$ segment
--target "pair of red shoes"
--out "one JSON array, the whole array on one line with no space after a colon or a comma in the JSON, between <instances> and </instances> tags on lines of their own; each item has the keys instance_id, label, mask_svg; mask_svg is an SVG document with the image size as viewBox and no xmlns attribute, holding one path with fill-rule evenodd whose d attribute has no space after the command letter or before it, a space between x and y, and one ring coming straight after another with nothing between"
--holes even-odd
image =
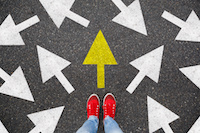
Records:
<instances>
[{"instance_id":1,"label":"pair of red shoes","mask_svg":"<svg viewBox=\"0 0 200 133\"><path fill-rule=\"evenodd\" d=\"M110 93L109 93L104 97L103 104L103 109L104 113L103 118L104 119L108 116L114 119L115 115L116 107L116 101L114 95ZM87 102L87 118L89 118L91 116L96 116L99 120L99 116L100 102L99 98L96 94L92 94L89 98Z\"/></svg>"}]
</instances>

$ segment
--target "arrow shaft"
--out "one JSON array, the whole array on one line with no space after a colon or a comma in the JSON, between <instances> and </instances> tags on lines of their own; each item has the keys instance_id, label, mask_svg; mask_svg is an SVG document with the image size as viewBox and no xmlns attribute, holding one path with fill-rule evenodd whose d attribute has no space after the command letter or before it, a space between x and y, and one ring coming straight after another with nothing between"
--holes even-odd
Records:
<instances>
[{"instance_id":1,"label":"arrow shaft","mask_svg":"<svg viewBox=\"0 0 200 133\"><path fill-rule=\"evenodd\" d=\"M177 17L166 11L164 11L162 15L162 17L174 24L180 27L181 28L185 27L186 26L186 22L185 22Z\"/></svg>"},{"instance_id":2,"label":"arrow shaft","mask_svg":"<svg viewBox=\"0 0 200 133\"><path fill-rule=\"evenodd\" d=\"M144 73L140 71L136 76L134 79L130 84L126 90L130 93L132 94L137 87L140 83L140 81L141 83L144 78L145 78L145 74Z\"/></svg>"},{"instance_id":3,"label":"arrow shaft","mask_svg":"<svg viewBox=\"0 0 200 133\"><path fill-rule=\"evenodd\" d=\"M66 90L69 94L74 91L74 88L73 87L67 79L62 72L59 72L55 75L62 85Z\"/></svg>"},{"instance_id":4,"label":"arrow shaft","mask_svg":"<svg viewBox=\"0 0 200 133\"><path fill-rule=\"evenodd\" d=\"M98 88L105 88L105 72L104 65L97 65L97 84Z\"/></svg>"},{"instance_id":5,"label":"arrow shaft","mask_svg":"<svg viewBox=\"0 0 200 133\"><path fill-rule=\"evenodd\" d=\"M40 21L38 17L35 15L35 16L28 19L21 23L17 25L17 29L19 32L24 30L33 25L39 22Z\"/></svg>"},{"instance_id":6,"label":"arrow shaft","mask_svg":"<svg viewBox=\"0 0 200 133\"><path fill-rule=\"evenodd\" d=\"M70 11L68 11L65 13L66 17L67 17L72 20L84 26L85 27L87 27L89 25L90 21L75 13L69 10Z\"/></svg>"},{"instance_id":7,"label":"arrow shaft","mask_svg":"<svg viewBox=\"0 0 200 133\"><path fill-rule=\"evenodd\" d=\"M167 123L166 125L162 127L165 133L174 133L171 128Z\"/></svg>"},{"instance_id":8,"label":"arrow shaft","mask_svg":"<svg viewBox=\"0 0 200 133\"><path fill-rule=\"evenodd\" d=\"M0 77L5 81L9 81L10 79L10 75L8 75L1 67L0 69Z\"/></svg>"},{"instance_id":9,"label":"arrow shaft","mask_svg":"<svg viewBox=\"0 0 200 133\"><path fill-rule=\"evenodd\" d=\"M128 8L127 7L121 0L112 0L112 2L121 10L119 11L124 11Z\"/></svg>"}]
</instances>

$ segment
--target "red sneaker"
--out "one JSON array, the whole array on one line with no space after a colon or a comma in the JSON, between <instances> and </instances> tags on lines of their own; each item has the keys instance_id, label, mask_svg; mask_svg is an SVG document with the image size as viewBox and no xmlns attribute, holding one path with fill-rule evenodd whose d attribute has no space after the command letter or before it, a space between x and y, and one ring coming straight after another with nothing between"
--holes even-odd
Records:
<instances>
[{"instance_id":1,"label":"red sneaker","mask_svg":"<svg viewBox=\"0 0 200 133\"><path fill-rule=\"evenodd\" d=\"M91 116L96 116L98 119L99 117L100 101L99 98L96 94L92 94L88 99L87 104L87 118L89 118Z\"/></svg>"},{"instance_id":2,"label":"red sneaker","mask_svg":"<svg viewBox=\"0 0 200 133\"><path fill-rule=\"evenodd\" d=\"M103 104L104 116L103 117L104 119L108 116L112 117L114 120L116 108L116 101L114 95L110 93L108 93L104 98Z\"/></svg>"}]
</instances>

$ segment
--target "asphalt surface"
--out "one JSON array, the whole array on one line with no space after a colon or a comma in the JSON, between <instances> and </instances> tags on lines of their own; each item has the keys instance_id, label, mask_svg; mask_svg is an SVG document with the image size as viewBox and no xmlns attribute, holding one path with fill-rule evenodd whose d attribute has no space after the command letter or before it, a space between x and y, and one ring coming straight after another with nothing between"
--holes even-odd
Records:
<instances>
[{"instance_id":1,"label":"asphalt surface","mask_svg":"<svg viewBox=\"0 0 200 133\"><path fill-rule=\"evenodd\" d=\"M12 74L21 65L33 95L35 99L34 103L16 98L0 94L0 119L10 133L28 133L35 125L28 119L27 115L36 112L65 105L65 109L56 128L55 133L74 133L83 124L86 119L86 104L87 98L93 93L97 93L102 100L107 91L113 93L117 100L117 105L116 120L125 133L148 133L147 95L154 99L181 117L179 119L169 124L175 133L186 133L192 126L199 116L200 108L200 92L198 88L179 71L179 68L196 65L200 64L200 43L192 42L175 41L175 38L178 33L180 28L162 18L161 16L164 10L168 11L185 21L193 9L200 18L200 0L140 0L147 29L148 37L139 33L117 24L111 21L120 11L110 0L77 0L71 9L74 12L90 20L90 25L86 28L66 18L59 30L38 0L0 0L0 23L2 23L9 13L17 24L37 14L41 22L21 32L21 35L26 45L24 46L0 46L0 67L4 69L8 74ZM104 89L97 89L96 69L96 65L82 65L85 58L99 30L101 29L118 64L117 66L105 66L106 86ZM76 90L69 95L55 77L44 83L42 83L36 46L36 44L56 54L71 62L71 65L62 71L67 78ZM139 72L136 68L133 67L128 63L162 45L165 45L160 76L158 84L147 77L144 79L133 94L129 94L126 89L130 83ZM98 133L103 133L103 122L102 109L101 107L100 123ZM127 6L134 0L122 0ZM161 129L155 133L163 133L165 132ZM5 82L1 80L2 85Z\"/></svg>"}]
</instances>

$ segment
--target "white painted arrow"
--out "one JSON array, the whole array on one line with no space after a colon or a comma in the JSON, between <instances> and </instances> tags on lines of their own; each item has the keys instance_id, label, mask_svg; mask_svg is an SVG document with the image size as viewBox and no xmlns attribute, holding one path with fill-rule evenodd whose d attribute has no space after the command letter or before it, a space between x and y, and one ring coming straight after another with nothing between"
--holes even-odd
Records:
<instances>
[{"instance_id":1,"label":"white painted arrow","mask_svg":"<svg viewBox=\"0 0 200 133\"><path fill-rule=\"evenodd\" d=\"M162 128L165 132L166 133L173 133L173 132L170 126L169 127L169 123L170 123L178 119L179 117L179 116L172 112L168 109L150 97L148 95L147 99L148 109L148 113L149 129L149 133L152 133Z\"/></svg>"},{"instance_id":2,"label":"white painted arrow","mask_svg":"<svg viewBox=\"0 0 200 133\"><path fill-rule=\"evenodd\" d=\"M76 1L74 0L40 0L41 3L46 10L48 14L49 14L53 21L56 25L59 28L63 22L65 18L66 17L67 17L72 20L81 25L86 27L88 26L90 22L86 19L75 13L71 11L70 10L70 9L74 3Z\"/></svg>"},{"instance_id":3,"label":"white painted arrow","mask_svg":"<svg viewBox=\"0 0 200 133\"><path fill-rule=\"evenodd\" d=\"M143 16L139 0L136 0L129 5L128 7L120 0L112 0L115 5L121 10L121 14L120 12L115 18L114 17L112 21L113 21L119 24L136 31L142 34L147 35L147 32Z\"/></svg>"},{"instance_id":4,"label":"white painted arrow","mask_svg":"<svg viewBox=\"0 0 200 133\"><path fill-rule=\"evenodd\" d=\"M56 77L60 82L69 94L74 91L74 89L67 79L63 74L61 71L65 68L70 65L70 62L60 57L55 54L50 52L43 48L39 46L37 46L39 60L41 73L43 83L44 83L54 76L56 76Z\"/></svg>"},{"instance_id":5,"label":"white painted arrow","mask_svg":"<svg viewBox=\"0 0 200 133\"><path fill-rule=\"evenodd\" d=\"M186 22L185 22L177 17L173 15L166 11L164 11L164 14L163 12L162 17L174 24L180 27L181 29L177 36L175 40L185 41L200 42L200 21L198 17L194 11L192 11L188 18Z\"/></svg>"},{"instance_id":6,"label":"white painted arrow","mask_svg":"<svg viewBox=\"0 0 200 133\"><path fill-rule=\"evenodd\" d=\"M200 133L200 116L197 120L188 132L189 133Z\"/></svg>"},{"instance_id":7,"label":"white painted arrow","mask_svg":"<svg viewBox=\"0 0 200 133\"><path fill-rule=\"evenodd\" d=\"M28 133L54 133L54 129L55 130L59 120L61 116L64 109L64 106L60 107L59 107L47 110L42 111L27 115L31 121L35 124L35 128L34 128Z\"/></svg>"},{"instance_id":8,"label":"white painted arrow","mask_svg":"<svg viewBox=\"0 0 200 133\"><path fill-rule=\"evenodd\" d=\"M200 65L195 65L197 66L193 66L181 68L179 70L190 80L200 89Z\"/></svg>"},{"instance_id":9,"label":"white painted arrow","mask_svg":"<svg viewBox=\"0 0 200 133\"><path fill-rule=\"evenodd\" d=\"M147 76L157 83L158 83L160 71L161 66L162 58L164 47L165 46L162 46L150 52L135 60L129 63L140 71L131 83L126 90L130 93L132 94L137 87L143 79Z\"/></svg>"},{"instance_id":10,"label":"white painted arrow","mask_svg":"<svg viewBox=\"0 0 200 133\"><path fill-rule=\"evenodd\" d=\"M0 122L0 133L9 133L1 121Z\"/></svg>"},{"instance_id":11,"label":"white painted arrow","mask_svg":"<svg viewBox=\"0 0 200 133\"><path fill-rule=\"evenodd\" d=\"M0 70L0 76L5 82L0 88L0 93L15 97L30 101L34 102L34 100L31 92L27 82L25 78L22 70L21 67L18 67L17 69L11 76L6 73L1 67Z\"/></svg>"},{"instance_id":12,"label":"white painted arrow","mask_svg":"<svg viewBox=\"0 0 200 133\"><path fill-rule=\"evenodd\" d=\"M1 25L0 28L0 45L25 45L25 44L20 34L20 32L37 23L40 21L38 17L36 16L33 17L17 25L15 25L15 24L11 16L12 15L8 15L7 17Z\"/></svg>"}]
</instances>

